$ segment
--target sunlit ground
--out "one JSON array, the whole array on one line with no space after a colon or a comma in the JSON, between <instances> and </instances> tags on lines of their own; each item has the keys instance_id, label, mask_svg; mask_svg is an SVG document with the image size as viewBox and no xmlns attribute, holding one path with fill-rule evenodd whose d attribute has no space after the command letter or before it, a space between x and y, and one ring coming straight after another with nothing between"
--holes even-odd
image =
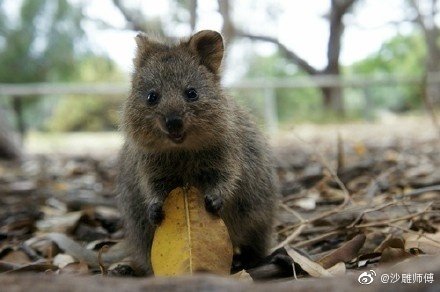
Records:
<instances>
[{"instance_id":1,"label":"sunlit ground","mask_svg":"<svg viewBox=\"0 0 440 292\"><path fill-rule=\"evenodd\" d=\"M361 143L372 145L381 145L392 144L399 140L402 144L406 141L418 140L423 141L431 140L436 138L436 131L431 120L428 116L412 116L408 117L388 116L376 122L358 122L342 124L318 125L308 124L294 125L274 133L270 137L271 143L275 146L283 146L297 144L302 140L308 142L312 142L317 140L336 141L338 132L346 144ZM103 156L115 154L121 146L123 138L121 133L117 132L95 132L55 133L30 132L24 140L24 145L25 153L32 154L62 154Z\"/></svg>"}]
</instances>

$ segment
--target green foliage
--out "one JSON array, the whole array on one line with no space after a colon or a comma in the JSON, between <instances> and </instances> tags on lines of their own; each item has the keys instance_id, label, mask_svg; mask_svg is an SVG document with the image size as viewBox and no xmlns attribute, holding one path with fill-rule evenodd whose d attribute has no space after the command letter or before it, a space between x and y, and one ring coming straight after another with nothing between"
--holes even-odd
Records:
<instances>
[{"instance_id":1,"label":"green foliage","mask_svg":"<svg viewBox=\"0 0 440 292\"><path fill-rule=\"evenodd\" d=\"M1 17L0 26L1 35L0 40L0 83L25 83L55 81L69 81L77 75L76 64L81 57L81 46L84 46L85 36L84 32L81 28L82 10L80 6L72 6L68 0L51 1L47 0L23 0L13 4L18 6L18 17L6 17L12 14L5 14L5 1L0 2L0 13ZM41 112L43 104L41 98L24 98L17 100L21 105L22 111L16 113L18 121L32 127L38 127L42 123Z\"/></svg>"},{"instance_id":2,"label":"green foliage","mask_svg":"<svg viewBox=\"0 0 440 292\"><path fill-rule=\"evenodd\" d=\"M73 4L67 0L23 0L18 3L19 13L16 17L0 17L0 64L0 82L9 83L56 82L83 81L88 82L105 81L109 82L122 79L115 68L114 64L109 58L93 54L87 44L86 36L81 25L84 18L81 5L77 2ZM99 130L114 129L117 121L117 106L115 101L108 101L108 97L80 96L74 96L61 98L47 96L45 97L32 97L20 99L23 109L18 118L24 120L28 128L42 130L46 129L60 131L83 130ZM0 1L0 16L11 15L4 13L4 1Z\"/></svg>"},{"instance_id":3,"label":"green foliage","mask_svg":"<svg viewBox=\"0 0 440 292\"><path fill-rule=\"evenodd\" d=\"M101 131L116 130L118 122L118 110L120 101L102 96L98 97L94 96L70 96L62 100L57 107L54 114L48 122L47 125L47 129L51 131L58 131L62 132L71 131Z\"/></svg>"},{"instance_id":4,"label":"green foliage","mask_svg":"<svg viewBox=\"0 0 440 292\"><path fill-rule=\"evenodd\" d=\"M0 71L0 82L9 83L19 83L53 81L63 81L70 80L76 73L76 63L80 57L80 47L84 42L84 33L81 27L82 12L81 7L73 6L66 0L53 1L45 0L22 0L18 19L3 19L2 38L3 47L1 48L0 61L2 65Z\"/></svg>"},{"instance_id":5,"label":"green foliage","mask_svg":"<svg viewBox=\"0 0 440 292\"><path fill-rule=\"evenodd\" d=\"M384 43L378 52L373 54L365 59L352 65L350 68L347 68L348 73L358 74L364 74L370 76L381 76L389 74L407 76L422 76L424 71L424 62L426 53L425 44L421 35L416 34L407 36L399 35ZM370 101L370 105L379 108L387 108L393 110L400 111L412 109L419 107L421 102L421 88L416 86L406 86L401 85L390 87L382 87L368 88L366 92Z\"/></svg>"},{"instance_id":6,"label":"green foliage","mask_svg":"<svg viewBox=\"0 0 440 292\"><path fill-rule=\"evenodd\" d=\"M318 122L327 119L322 107L322 99L320 89L312 88L284 89L280 88L275 91L279 121L283 123L297 122L306 120ZM305 75L298 70L296 66L286 63L285 59L277 53L266 57L262 56L254 56L251 60L247 73L247 78L252 79L279 78L284 79L288 78L305 77ZM242 102L252 110L256 114L260 121L263 119L262 109L264 108L264 92L260 92L242 93L238 95Z\"/></svg>"},{"instance_id":7,"label":"green foliage","mask_svg":"<svg viewBox=\"0 0 440 292\"><path fill-rule=\"evenodd\" d=\"M115 130L117 126L119 116L118 112L120 100L114 98L109 96L71 96L61 99L50 118L47 122L46 128L51 131L98 131ZM78 65L79 71L79 79L86 82L96 82L103 81L108 82L120 80L123 78L116 69L113 62L108 58L90 55L82 60Z\"/></svg>"},{"instance_id":8,"label":"green foliage","mask_svg":"<svg viewBox=\"0 0 440 292\"><path fill-rule=\"evenodd\" d=\"M370 56L344 69L345 75L364 75L368 77L375 76L399 75L408 76L422 76L424 72L425 46L423 38L419 35L412 35L406 36L398 35L383 44L379 50ZM421 98L421 88L413 85L396 85L394 86L376 86L363 89L353 88L344 89L346 115L345 119L351 120L362 118L374 118L375 109L386 109L396 111L406 111L420 108ZM340 117L333 116L322 108L321 92L316 88L306 88L302 89L276 89L277 109L280 122L287 125L292 122L310 121L315 122L334 122L341 121ZM286 79L306 76L294 66L289 64L278 53L268 56L252 56L246 77L250 79L281 78ZM250 93L242 92L238 94L244 104L257 114L259 121L263 122L264 94L260 89Z\"/></svg>"}]
</instances>

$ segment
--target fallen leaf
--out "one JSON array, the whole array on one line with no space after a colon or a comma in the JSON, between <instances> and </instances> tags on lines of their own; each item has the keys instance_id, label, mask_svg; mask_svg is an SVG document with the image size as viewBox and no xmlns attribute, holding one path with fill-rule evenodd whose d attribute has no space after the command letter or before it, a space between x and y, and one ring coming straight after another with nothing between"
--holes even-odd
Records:
<instances>
[{"instance_id":1,"label":"fallen leaf","mask_svg":"<svg viewBox=\"0 0 440 292\"><path fill-rule=\"evenodd\" d=\"M58 233L51 233L44 235L44 238L48 239L55 243L65 253L80 261L83 261L93 268L99 268L98 256L97 252L89 249L76 242L64 234ZM125 247L123 242L113 245L108 257L104 256L102 260L104 265L109 265L122 259L128 256L128 248Z\"/></svg>"},{"instance_id":2,"label":"fallen leaf","mask_svg":"<svg viewBox=\"0 0 440 292\"><path fill-rule=\"evenodd\" d=\"M11 270L5 273L10 273L29 272L44 272L50 270L50 271L54 271L58 270L58 267L54 265L47 263L42 263L33 263L25 265L23 265L15 269Z\"/></svg>"},{"instance_id":3,"label":"fallen leaf","mask_svg":"<svg viewBox=\"0 0 440 292\"><path fill-rule=\"evenodd\" d=\"M388 239L381 243L379 247L374 251L378 252L382 252L381 253L380 263L386 263L393 262L405 259L412 256L412 255L405 250L405 244L402 238L393 237Z\"/></svg>"},{"instance_id":4,"label":"fallen leaf","mask_svg":"<svg viewBox=\"0 0 440 292\"><path fill-rule=\"evenodd\" d=\"M151 260L154 273L157 276L169 276L187 274L192 274L196 272L207 271L218 274L226 275L230 273L233 253L233 249L226 226L220 218L208 213L205 209L203 196L196 188L192 187L188 189L177 188L172 191L164 203L163 210L165 214L165 218L161 224L156 230L153 241L151 255Z\"/></svg>"},{"instance_id":5,"label":"fallen leaf","mask_svg":"<svg viewBox=\"0 0 440 292\"><path fill-rule=\"evenodd\" d=\"M0 261L0 273L1 273L9 271L16 269L20 267L20 265L8 262Z\"/></svg>"},{"instance_id":6,"label":"fallen leaf","mask_svg":"<svg viewBox=\"0 0 440 292\"><path fill-rule=\"evenodd\" d=\"M353 238L334 251L320 259L318 262L320 264L326 269L331 267L340 262L347 262L351 260L356 257L358 252L365 242L366 238L365 234L358 234Z\"/></svg>"},{"instance_id":7,"label":"fallen leaf","mask_svg":"<svg viewBox=\"0 0 440 292\"><path fill-rule=\"evenodd\" d=\"M83 215L83 211L75 211L77 212L72 212L59 216L55 216L46 218L42 220L37 221L36 225L39 231L46 232L66 232L70 229L74 227Z\"/></svg>"},{"instance_id":8,"label":"fallen leaf","mask_svg":"<svg viewBox=\"0 0 440 292\"><path fill-rule=\"evenodd\" d=\"M88 265L84 262L73 262L66 265L62 268L60 269L60 273L63 274L78 274L82 275L83 274L87 274L89 271Z\"/></svg>"},{"instance_id":9,"label":"fallen leaf","mask_svg":"<svg viewBox=\"0 0 440 292\"><path fill-rule=\"evenodd\" d=\"M316 198L310 197L305 197L307 198L302 198L294 201L293 205L301 208L305 210L314 210L316 207Z\"/></svg>"},{"instance_id":10,"label":"fallen leaf","mask_svg":"<svg viewBox=\"0 0 440 292\"><path fill-rule=\"evenodd\" d=\"M288 254L293 260L296 263L301 266L301 268L305 271L310 275L314 277L331 277L332 275L330 272L325 269L319 264L313 261L302 255L293 249L291 248L287 248L286 246L286 250Z\"/></svg>"},{"instance_id":11,"label":"fallen leaf","mask_svg":"<svg viewBox=\"0 0 440 292\"><path fill-rule=\"evenodd\" d=\"M387 263L401 261L407 258L412 257L412 255L404 250L405 249L388 247L383 250L382 255L380 261L380 263Z\"/></svg>"},{"instance_id":12,"label":"fallen leaf","mask_svg":"<svg viewBox=\"0 0 440 292\"><path fill-rule=\"evenodd\" d=\"M249 273L248 273L244 270L242 270L230 276L234 279L239 280L245 282L249 282L249 283L253 282L253 280Z\"/></svg>"},{"instance_id":13,"label":"fallen leaf","mask_svg":"<svg viewBox=\"0 0 440 292\"><path fill-rule=\"evenodd\" d=\"M357 155L361 156L365 155L365 154L367 151L365 144L361 141L357 141L359 142L356 142L354 146L353 147L353 148Z\"/></svg>"},{"instance_id":14,"label":"fallen leaf","mask_svg":"<svg viewBox=\"0 0 440 292\"><path fill-rule=\"evenodd\" d=\"M4 256L1 260L3 261L12 263L17 264L26 264L31 263L31 261L27 254L24 252L20 250L12 250Z\"/></svg>"},{"instance_id":15,"label":"fallen leaf","mask_svg":"<svg viewBox=\"0 0 440 292\"><path fill-rule=\"evenodd\" d=\"M424 253L433 255L440 253L440 232L434 234L426 234L422 236L415 234L404 234L405 241L404 248L408 251L412 249L419 249Z\"/></svg>"},{"instance_id":16,"label":"fallen leaf","mask_svg":"<svg viewBox=\"0 0 440 292\"><path fill-rule=\"evenodd\" d=\"M327 269L327 271L333 276L337 276L344 275L346 271L346 267L344 262L340 262Z\"/></svg>"},{"instance_id":17,"label":"fallen leaf","mask_svg":"<svg viewBox=\"0 0 440 292\"><path fill-rule=\"evenodd\" d=\"M47 258L52 257L58 254L60 251L58 247L54 242L47 238L39 237L37 237L39 236L28 239L25 243L25 245L29 246L31 248L36 251L44 257Z\"/></svg>"},{"instance_id":18,"label":"fallen leaf","mask_svg":"<svg viewBox=\"0 0 440 292\"><path fill-rule=\"evenodd\" d=\"M55 256L53 260L53 264L59 267L59 268L63 268L68 265L77 261L71 256L67 254L59 254Z\"/></svg>"},{"instance_id":19,"label":"fallen leaf","mask_svg":"<svg viewBox=\"0 0 440 292\"><path fill-rule=\"evenodd\" d=\"M389 238L383 241L375 250L375 252L382 252L387 248L393 248L405 250L404 249L405 244L402 238L392 237L394 238Z\"/></svg>"}]
</instances>

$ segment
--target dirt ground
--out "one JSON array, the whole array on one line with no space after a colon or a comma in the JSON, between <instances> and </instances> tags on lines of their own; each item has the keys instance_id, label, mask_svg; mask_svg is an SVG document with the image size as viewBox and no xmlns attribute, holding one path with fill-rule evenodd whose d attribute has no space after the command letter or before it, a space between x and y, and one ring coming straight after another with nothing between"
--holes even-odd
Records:
<instances>
[{"instance_id":1,"label":"dirt ground","mask_svg":"<svg viewBox=\"0 0 440 292\"><path fill-rule=\"evenodd\" d=\"M280 202L273 240L273 251L280 247L295 262L290 265L262 264L263 268L247 272L255 279L282 279L289 281L295 278L319 277L327 273L342 275L398 263L410 258L440 255L440 142L438 133L428 118L412 117L385 120L377 123L359 123L340 125L301 125L272 135L271 140L276 156L277 171L280 183ZM94 268L71 255L55 241L44 238L45 234L56 232L64 234L92 250L99 251L104 244L110 246L124 237L119 214L114 203L114 181L117 171L116 156L123 137L117 133L53 135L31 133L25 141L26 158L20 163L0 162L0 272L15 273L25 270L35 273L72 274L102 274L104 270ZM105 267L106 275L133 276L137 271L126 262Z\"/></svg>"}]
</instances>

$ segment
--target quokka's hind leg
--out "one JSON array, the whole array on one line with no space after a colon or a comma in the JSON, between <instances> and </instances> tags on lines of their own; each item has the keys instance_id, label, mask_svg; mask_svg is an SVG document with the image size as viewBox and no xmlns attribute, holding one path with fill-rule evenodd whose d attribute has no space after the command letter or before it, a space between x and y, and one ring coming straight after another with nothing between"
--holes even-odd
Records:
<instances>
[{"instance_id":1,"label":"quokka's hind leg","mask_svg":"<svg viewBox=\"0 0 440 292\"><path fill-rule=\"evenodd\" d=\"M271 229L268 225L259 229L251 231L246 237L246 241L242 243L239 247L239 254L234 255L233 265L232 270L237 270L253 268L261 262L268 255L269 241L270 231Z\"/></svg>"}]
</instances>

